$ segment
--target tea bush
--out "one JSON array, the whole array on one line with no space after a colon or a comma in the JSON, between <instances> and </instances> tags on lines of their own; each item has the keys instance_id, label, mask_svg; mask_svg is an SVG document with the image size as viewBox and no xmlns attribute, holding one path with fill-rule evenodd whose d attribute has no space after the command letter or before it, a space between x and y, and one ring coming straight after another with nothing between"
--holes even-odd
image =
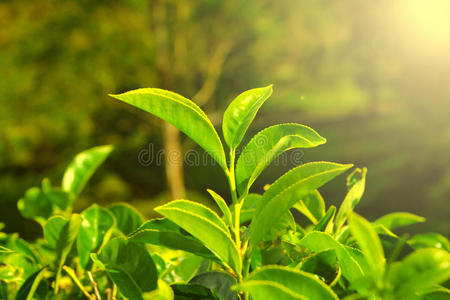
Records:
<instances>
[{"instance_id":1,"label":"tea bush","mask_svg":"<svg viewBox=\"0 0 450 300\"><path fill-rule=\"evenodd\" d=\"M130 205L120 202L104 208L95 204L79 213L72 213L73 205L91 176L113 150L112 146L99 146L78 154L66 169L59 187L44 179L41 186L28 189L17 205L24 217L33 219L43 228L43 237L31 243L14 234L0 233L0 298L5 299L191 299L274 299L449 299L450 257L448 239L436 233L426 233L408 237L395 234L396 228L424 221L422 217L404 212L392 213L370 222L352 211L364 194L367 169L357 167L347 177L347 193L339 208L326 205L318 189L329 181L352 168L352 164L342 164L322 161L306 163L292 169L267 187L262 195L251 192L252 184L269 164L288 149L317 147L327 141L311 128L297 124L280 124L262 130L251 139L236 160L236 151L258 110L272 93L272 85L243 92L228 107L223 116L223 136L229 151L225 152L221 139L204 112L193 102L173 92L152 88L133 90L113 97L155 115L176 126L205 150L223 170L228 180L232 199L228 202L213 190L207 190L221 211L221 216L206 206L187 200L174 200L155 209L163 218L146 220ZM292 213L295 209L309 220L308 226L297 224Z\"/></svg>"}]
</instances>

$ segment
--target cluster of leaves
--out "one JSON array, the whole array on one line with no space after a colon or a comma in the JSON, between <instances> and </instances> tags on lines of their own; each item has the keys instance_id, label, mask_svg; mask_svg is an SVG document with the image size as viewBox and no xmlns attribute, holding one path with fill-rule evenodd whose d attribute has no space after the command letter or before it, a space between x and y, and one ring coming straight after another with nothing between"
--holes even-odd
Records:
<instances>
[{"instance_id":1,"label":"cluster of leaves","mask_svg":"<svg viewBox=\"0 0 450 300\"><path fill-rule=\"evenodd\" d=\"M292 148L308 148L324 144L326 140L309 127L297 124L281 124L267 128L255 135L236 158L236 151L258 110L272 93L272 86L244 91L228 107L223 116L223 137L229 149L228 158L218 134L203 111L191 101L175 93L155 88L134 90L114 97L164 119L178 128L205 149L222 168L229 182L231 197L229 204L214 191L208 190L221 212L221 216L204 205L186 200L175 200L155 209L164 217L145 221L132 207L120 203L104 208L94 205L78 214L71 214L72 205L91 175L113 149L109 146L96 147L77 155L64 174L61 188L54 187L45 179L41 188L30 188L17 205L25 217L32 218L43 226L44 237L31 244L14 235L1 234L0 297L8 299L15 295L16 299L47 299L83 296L94 299L278 299L449 299L450 242L441 235L432 233L420 234L410 238L397 236L392 230L425 220L421 217L407 213L391 213L371 223L352 211L364 194L366 169L355 168L347 178L347 194L339 208L327 206L317 189L353 166L329 162L312 162L295 167L266 188L262 195L250 193L251 186L263 170L279 155ZM296 223L292 211L303 214L310 222L306 227Z\"/></svg>"}]
</instances>

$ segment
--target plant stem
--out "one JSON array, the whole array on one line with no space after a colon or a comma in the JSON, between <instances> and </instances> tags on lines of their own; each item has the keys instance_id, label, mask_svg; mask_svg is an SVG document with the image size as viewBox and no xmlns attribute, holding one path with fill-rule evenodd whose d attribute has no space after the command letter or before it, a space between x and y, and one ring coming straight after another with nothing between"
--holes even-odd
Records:
<instances>
[{"instance_id":1,"label":"plant stem","mask_svg":"<svg viewBox=\"0 0 450 300\"><path fill-rule=\"evenodd\" d=\"M235 239L237 247L240 251L241 244L240 235L240 215L241 203L238 201L236 189L235 170L235 149L231 149L230 152L230 166L228 179L229 179L231 195L232 197L232 201L234 205L234 231Z\"/></svg>"},{"instance_id":2,"label":"plant stem","mask_svg":"<svg viewBox=\"0 0 450 300\"><path fill-rule=\"evenodd\" d=\"M92 286L95 294L95 296L97 300L101 300L101 298L98 288L98 286L93 277L91 272L89 270L87 273Z\"/></svg>"},{"instance_id":3,"label":"plant stem","mask_svg":"<svg viewBox=\"0 0 450 300\"><path fill-rule=\"evenodd\" d=\"M63 270L70 276L73 281L78 287L82 292L88 299L92 299L92 297L85 288L80 281L76 275L75 271L69 267L67 266L63 266Z\"/></svg>"}]
</instances>

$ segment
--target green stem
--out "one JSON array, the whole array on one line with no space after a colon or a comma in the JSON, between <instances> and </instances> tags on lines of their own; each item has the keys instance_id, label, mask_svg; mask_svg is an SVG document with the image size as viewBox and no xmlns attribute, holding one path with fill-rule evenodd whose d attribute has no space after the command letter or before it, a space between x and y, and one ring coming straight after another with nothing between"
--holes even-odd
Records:
<instances>
[{"instance_id":1,"label":"green stem","mask_svg":"<svg viewBox=\"0 0 450 300\"><path fill-rule=\"evenodd\" d=\"M230 187L231 194L232 198L232 201L234 205L234 228L233 228L237 247L240 251L241 244L240 237L240 210L241 206L239 202L238 201L236 189L235 170L235 149L231 149L230 152L230 167L228 176Z\"/></svg>"}]
</instances>

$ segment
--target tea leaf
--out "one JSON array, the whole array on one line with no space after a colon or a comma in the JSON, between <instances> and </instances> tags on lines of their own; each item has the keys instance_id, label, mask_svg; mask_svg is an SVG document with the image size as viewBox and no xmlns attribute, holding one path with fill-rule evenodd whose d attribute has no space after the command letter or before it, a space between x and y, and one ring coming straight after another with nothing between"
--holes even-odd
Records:
<instances>
[{"instance_id":1,"label":"tea leaf","mask_svg":"<svg viewBox=\"0 0 450 300\"><path fill-rule=\"evenodd\" d=\"M37 187L33 187L28 189L23 197L18 201L17 205L18 209L22 215L26 218L34 219L42 225L45 223L48 218L52 215L53 211L53 207L50 201L41 190L41 189Z\"/></svg>"},{"instance_id":2,"label":"tea leaf","mask_svg":"<svg viewBox=\"0 0 450 300\"><path fill-rule=\"evenodd\" d=\"M30 275L21 286L15 297L16 300L22 300L41 299L41 297L34 297L34 295L39 286L44 274L44 272L46 268L41 268L41 269Z\"/></svg>"},{"instance_id":3,"label":"tea leaf","mask_svg":"<svg viewBox=\"0 0 450 300\"><path fill-rule=\"evenodd\" d=\"M272 85L267 86L267 87L251 89L244 92L237 96L229 105L224 114L222 127L224 138L230 149L235 149L239 145L247 130L250 124L253 120L257 112L264 102L269 98L272 93Z\"/></svg>"},{"instance_id":4,"label":"tea leaf","mask_svg":"<svg viewBox=\"0 0 450 300\"><path fill-rule=\"evenodd\" d=\"M80 194L86 184L97 168L101 165L111 152L113 149L113 145L106 145L102 146L98 146L84 151L76 155L65 171L62 182L62 187L64 191L69 192L73 194L75 198Z\"/></svg>"},{"instance_id":5,"label":"tea leaf","mask_svg":"<svg viewBox=\"0 0 450 300\"><path fill-rule=\"evenodd\" d=\"M443 249L447 251L450 251L450 243L448 239L442 235L441 234L429 232L430 233L426 233L418 234L414 236L408 240L408 244L412 246L415 249L428 248L432 248Z\"/></svg>"},{"instance_id":6,"label":"tea leaf","mask_svg":"<svg viewBox=\"0 0 450 300\"><path fill-rule=\"evenodd\" d=\"M317 224L317 223L325 214L325 205L324 200L318 190L316 190L310 193L309 193L302 197L300 201L294 204L293 208L294 208L306 216L313 224Z\"/></svg>"},{"instance_id":7,"label":"tea leaf","mask_svg":"<svg viewBox=\"0 0 450 300\"><path fill-rule=\"evenodd\" d=\"M166 247L170 249L186 251L210 259L216 259L215 255L210 251L199 241L193 237L182 231L180 227L168 219L164 218L165 219L155 219L147 221L127 238L132 241L162 246Z\"/></svg>"},{"instance_id":8,"label":"tea leaf","mask_svg":"<svg viewBox=\"0 0 450 300\"><path fill-rule=\"evenodd\" d=\"M319 221L314 227L313 230L316 231L326 231L327 227L331 224L332 227L332 225L333 219L336 211L336 207L334 206L330 206L329 210L327 212Z\"/></svg>"},{"instance_id":9,"label":"tea leaf","mask_svg":"<svg viewBox=\"0 0 450 300\"><path fill-rule=\"evenodd\" d=\"M338 299L334 292L324 283L311 274L295 269L279 266L268 266L252 272L244 281L236 286L236 289L249 293L253 299L281 300L304 299Z\"/></svg>"},{"instance_id":10,"label":"tea leaf","mask_svg":"<svg viewBox=\"0 0 450 300\"><path fill-rule=\"evenodd\" d=\"M298 148L308 148L317 146L327 141L312 129L306 126L298 124L280 124L265 129L256 134L245 147L236 164L236 178L238 191L241 195L245 195L253 183L263 170L278 156L289 149Z\"/></svg>"},{"instance_id":11,"label":"tea leaf","mask_svg":"<svg viewBox=\"0 0 450 300\"><path fill-rule=\"evenodd\" d=\"M425 218L422 217L417 215L405 212L394 212L396 213L391 213L379 218L375 222L374 220L374 224L380 224L391 230L401 227L417 223L425 222Z\"/></svg>"},{"instance_id":12,"label":"tea leaf","mask_svg":"<svg viewBox=\"0 0 450 300\"><path fill-rule=\"evenodd\" d=\"M232 216L229 208L227 204L223 198L218 194L212 190L208 189L207 188L208 193L212 196L215 201L217 205L220 209L222 211L223 215L225 221L228 226L232 227L233 222L232 221Z\"/></svg>"},{"instance_id":13,"label":"tea leaf","mask_svg":"<svg viewBox=\"0 0 450 300\"><path fill-rule=\"evenodd\" d=\"M114 216L116 220L116 226L125 236L135 231L143 222L143 217L135 208L130 205L126 203L116 203L109 206L108 209Z\"/></svg>"},{"instance_id":14,"label":"tea leaf","mask_svg":"<svg viewBox=\"0 0 450 300\"><path fill-rule=\"evenodd\" d=\"M192 101L176 93L156 88L143 88L116 95L109 95L115 98L152 114L172 124L187 135L211 155L224 170L227 170L225 155L222 144L216 131L205 113Z\"/></svg>"},{"instance_id":15,"label":"tea leaf","mask_svg":"<svg viewBox=\"0 0 450 300\"><path fill-rule=\"evenodd\" d=\"M363 276L363 271L358 263L351 255L344 246L329 235L325 233L321 232L311 232L304 237L300 240L299 245L306 247L315 252L320 252L332 249L336 251L339 263L342 269L342 273L345 278L347 278L351 283L359 279Z\"/></svg>"},{"instance_id":16,"label":"tea leaf","mask_svg":"<svg viewBox=\"0 0 450 300\"><path fill-rule=\"evenodd\" d=\"M234 269L238 275L241 270L241 264L239 252L229 233L228 229L221 219L213 211L206 207L197 203L185 200L175 200L165 205L155 208L156 211L169 219L201 241L204 245L216 255L224 262Z\"/></svg>"},{"instance_id":17,"label":"tea leaf","mask_svg":"<svg viewBox=\"0 0 450 300\"><path fill-rule=\"evenodd\" d=\"M392 264L388 274L388 281L394 288L394 292L399 300L401 298L407 299L417 293L433 286L433 285L442 283L450 279L450 254L444 250L430 248L418 250L406 257L403 261Z\"/></svg>"},{"instance_id":18,"label":"tea leaf","mask_svg":"<svg viewBox=\"0 0 450 300\"><path fill-rule=\"evenodd\" d=\"M201 285L208 288L218 296L222 300L237 300L238 298L237 293L230 288L236 284L236 279L232 276L226 273L218 271L213 271L209 272L202 273L196 276L190 280L190 283L195 284Z\"/></svg>"},{"instance_id":19,"label":"tea leaf","mask_svg":"<svg viewBox=\"0 0 450 300\"><path fill-rule=\"evenodd\" d=\"M89 261L89 256L90 252L97 252L101 245L108 232L114 225L115 221L113 215L106 209L102 208L95 204L93 205L82 212L83 220L81 224L77 241L77 249L80 260L80 263L85 269Z\"/></svg>"},{"instance_id":20,"label":"tea leaf","mask_svg":"<svg viewBox=\"0 0 450 300\"><path fill-rule=\"evenodd\" d=\"M344 224L347 219L348 215L354 208L359 202L364 192L365 188L365 183L367 168L360 169L356 168L347 178L347 184L348 190L347 194L340 207L335 220L335 227L334 232L339 231Z\"/></svg>"},{"instance_id":21,"label":"tea leaf","mask_svg":"<svg viewBox=\"0 0 450 300\"><path fill-rule=\"evenodd\" d=\"M383 248L380 240L377 234L373 228L370 222L355 213L351 213L348 218L349 227L351 232L353 236L356 240L366 258L375 278L380 279L384 272L386 263Z\"/></svg>"},{"instance_id":22,"label":"tea leaf","mask_svg":"<svg viewBox=\"0 0 450 300\"><path fill-rule=\"evenodd\" d=\"M264 194L259 204L257 212L250 225L250 243L253 248L259 242L264 235L281 215L289 209L300 199L307 194L320 187L338 175L350 168L353 165L345 165L327 162L313 162L295 168L283 175L274 183L270 187Z\"/></svg>"},{"instance_id":23,"label":"tea leaf","mask_svg":"<svg viewBox=\"0 0 450 300\"><path fill-rule=\"evenodd\" d=\"M156 289L158 277L156 267L152 259L144 245L122 239L123 238L116 238L109 241L98 256L98 260L103 264L108 275L117 286L119 290L126 298L139 300L143 298L142 293L151 291Z\"/></svg>"}]
</instances>

